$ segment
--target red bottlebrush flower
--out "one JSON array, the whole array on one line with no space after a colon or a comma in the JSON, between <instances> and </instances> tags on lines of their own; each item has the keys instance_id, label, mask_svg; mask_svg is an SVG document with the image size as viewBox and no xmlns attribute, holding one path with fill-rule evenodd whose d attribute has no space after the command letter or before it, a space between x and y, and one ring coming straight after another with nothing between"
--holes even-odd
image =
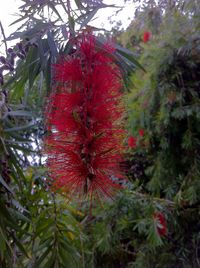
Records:
<instances>
[{"instance_id":1,"label":"red bottlebrush flower","mask_svg":"<svg viewBox=\"0 0 200 268\"><path fill-rule=\"evenodd\" d=\"M145 133L144 129L140 129L139 132L139 136L142 137L143 137Z\"/></svg>"},{"instance_id":2,"label":"red bottlebrush flower","mask_svg":"<svg viewBox=\"0 0 200 268\"><path fill-rule=\"evenodd\" d=\"M111 49L110 45L105 45L101 48L96 46L96 42L95 37L88 33L84 33L76 41L76 52L71 56L67 56L54 66L54 70L55 74L54 78L57 83L48 101L45 115L47 128L49 132L44 141L48 169L53 181L53 188L58 189L79 195L86 194L92 199L94 197L100 198L104 196L111 197L115 190L121 187L112 180L112 176L117 178L124 177L120 165L122 158L124 130L121 126L121 119L124 112L124 107L121 100L122 77L118 67L109 56Z\"/></svg>"},{"instance_id":3,"label":"red bottlebrush flower","mask_svg":"<svg viewBox=\"0 0 200 268\"><path fill-rule=\"evenodd\" d=\"M161 212L155 212L153 216L154 220L156 221L156 225L157 231L160 236L165 236L167 233L167 225L165 217Z\"/></svg>"},{"instance_id":4,"label":"red bottlebrush flower","mask_svg":"<svg viewBox=\"0 0 200 268\"><path fill-rule=\"evenodd\" d=\"M128 146L131 148L135 148L137 145L137 138L132 136L131 135L128 139Z\"/></svg>"},{"instance_id":5,"label":"red bottlebrush flower","mask_svg":"<svg viewBox=\"0 0 200 268\"><path fill-rule=\"evenodd\" d=\"M147 31L145 33L144 31L143 38L143 42L146 43L150 40L151 36L151 32Z\"/></svg>"}]
</instances>

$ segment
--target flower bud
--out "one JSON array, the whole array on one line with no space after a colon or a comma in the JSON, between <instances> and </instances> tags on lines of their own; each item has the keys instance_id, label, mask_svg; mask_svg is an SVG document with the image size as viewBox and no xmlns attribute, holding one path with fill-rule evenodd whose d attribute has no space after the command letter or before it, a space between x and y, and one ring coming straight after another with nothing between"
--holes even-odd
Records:
<instances>
[{"instance_id":1,"label":"flower bud","mask_svg":"<svg viewBox=\"0 0 200 268\"><path fill-rule=\"evenodd\" d=\"M17 43L16 46L19 50L22 50L23 48L21 41L20 43Z\"/></svg>"},{"instance_id":2,"label":"flower bud","mask_svg":"<svg viewBox=\"0 0 200 268\"><path fill-rule=\"evenodd\" d=\"M4 64L6 63L6 58L4 56L0 56L0 62Z\"/></svg>"},{"instance_id":3,"label":"flower bud","mask_svg":"<svg viewBox=\"0 0 200 268\"><path fill-rule=\"evenodd\" d=\"M8 50L8 53L12 53L13 51L12 47L11 49L10 47Z\"/></svg>"}]
</instances>

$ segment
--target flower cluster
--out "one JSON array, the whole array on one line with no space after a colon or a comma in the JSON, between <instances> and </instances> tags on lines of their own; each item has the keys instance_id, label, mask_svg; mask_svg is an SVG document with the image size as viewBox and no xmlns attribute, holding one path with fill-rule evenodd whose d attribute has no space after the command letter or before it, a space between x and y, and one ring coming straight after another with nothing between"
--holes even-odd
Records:
<instances>
[{"instance_id":1,"label":"flower cluster","mask_svg":"<svg viewBox=\"0 0 200 268\"><path fill-rule=\"evenodd\" d=\"M13 72L15 68L15 64L16 58L23 60L25 59L28 52L31 47L33 47L37 46L37 44L33 42L29 42L27 38L26 41L18 43L17 43L13 49L12 48L8 48L7 53L7 58L3 57L5 56L0 56L0 85L4 85L4 71L8 72L9 71Z\"/></svg>"},{"instance_id":2,"label":"flower cluster","mask_svg":"<svg viewBox=\"0 0 200 268\"><path fill-rule=\"evenodd\" d=\"M154 220L156 224L156 228L159 235L161 236L165 236L167 233L167 225L165 217L163 213L159 212L155 212L153 216Z\"/></svg>"},{"instance_id":3,"label":"flower cluster","mask_svg":"<svg viewBox=\"0 0 200 268\"><path fill-rule=\"evenodd\" d=\"M147 31L146 30L143 34L143 42L146 43L150 40L151 36L151 32Z\"/></svg>"},{"instance_id":4,"label":"flower cluster","mask_svg":"<svg viewBox=\"0 0 200 268\"><path fill-rule=\"evenodd\" d=\"M47 129L49 133L45 139L45 150L47 157L47 165L53 181L53 188L57 189L80 196L84 194L90 198L112 197L113 194L120 186L112 180L112 177L120 178L124 177L120 165L122 158L124 133L121 120L124 111L124 107L122 103L122 78L118 66L114 63L112 54L115 50L108 44L98 46L95 37L88 33L83 33L76 41L74 45L76 51L71 56L67 56L54 66L56 86L54 87L53 92L49 98L45 116L46 116Z\"/></svg>"}]
</instances>

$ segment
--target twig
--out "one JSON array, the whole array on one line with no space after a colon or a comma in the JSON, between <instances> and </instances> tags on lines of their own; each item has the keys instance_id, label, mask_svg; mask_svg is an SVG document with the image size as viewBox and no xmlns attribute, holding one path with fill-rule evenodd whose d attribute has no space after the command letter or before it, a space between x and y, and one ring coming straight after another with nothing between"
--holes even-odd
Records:
<instances>
[{"instance_id":1,"label":"twig","mask_svg":"<svg viewBox=\"0 0 200 268\"><path fill-rule=\"evenodd\" d=\"M0 20L0 26L1 30L4 40L5 47L6 53L7 57L8 55L8 49L7 45L6 38L3 26Z\"/></svg>"},{"instance_id":2,"label":"twig","mask_svg":"<svg viewBox=\"0 0 200 268\"><path fill-rule=\"evenodd\" d=\"M150 199L154 201L157 201L161 203L164 203L170 206L174 207L176 203L170 200L166 199L159 198L155 197L153 197L147 194L143 194L135 191L131 191L133 194L141 198Z\"/></svg>"}]
</instances>

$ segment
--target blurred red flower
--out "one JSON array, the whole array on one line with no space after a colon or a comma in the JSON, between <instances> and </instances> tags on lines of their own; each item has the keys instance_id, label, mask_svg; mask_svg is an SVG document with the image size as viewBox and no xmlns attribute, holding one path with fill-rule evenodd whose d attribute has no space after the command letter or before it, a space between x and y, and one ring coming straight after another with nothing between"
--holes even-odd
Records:
<instances>
[{"instance_id":1,"label":"blurred red flower","mask_svg":"<svg viewBox=\"0 0 200 268\"><path fill-rule=\"evenodd\" d=\"M151 32L147 31L146 30L143 34L143 42L146 43L150 40L151 36Z\"/></svg>"},{"instance_id":2,"label":"blurred red flower","mask_svg":"<svg viewBox=\"0 0 200 268\"><path fill-rule=\"evenodd\" d=\"M159 212L155 212L153 216L153 217L156 222L157 231L160 236L165 236L167 233L167 225L165 217L163 213Z\"/></svg>"},{"instance_id":3,"label":"blurred red flower","mask_svg":"<svg viewBox=\"0 0 200 268\"><path fill-rule=\"evenodd\" d=\"M116 189L121 187L111 179L112 176L117 178L124 177L120 165L122 158L124 130L122 129L121 119L124 112L124 107L122 103L122 78L119 68L109 56L114 50L110 45L101 46L96 47L96 40L94 36L88 33L83 33L76 41L76 52L71 56L67 56L54 66L54 78L57 83L49 97L45 115L47 128L49 132L45 139L45 150L47 157L47 165L51 176L53 180L53 188L72 193L79 196L85 194L92 200L94 196L100 198L104 196L111 197Z\"/></svg>"},{"instance_id":4,"label":"blurred red flower","mask_svg":"<svg viewBox=\"0 0 200 268\"><path fill-rule=\"evenodd\" d=\"M135 148L137 145L137 138L133 136L130 136L128 139L128 146L131 148Z\"/></svg>"},{"instance_id":5,"label":"blurred red flower","mask_svg":"<svg viewBox=\"0 0 200 268\"><path fill-rule=\"evenodd\" d=\"M144 129L140 129L139 132L139 136L142 137L143 137L145 133Z\"/></svg>"}]
</instances>

